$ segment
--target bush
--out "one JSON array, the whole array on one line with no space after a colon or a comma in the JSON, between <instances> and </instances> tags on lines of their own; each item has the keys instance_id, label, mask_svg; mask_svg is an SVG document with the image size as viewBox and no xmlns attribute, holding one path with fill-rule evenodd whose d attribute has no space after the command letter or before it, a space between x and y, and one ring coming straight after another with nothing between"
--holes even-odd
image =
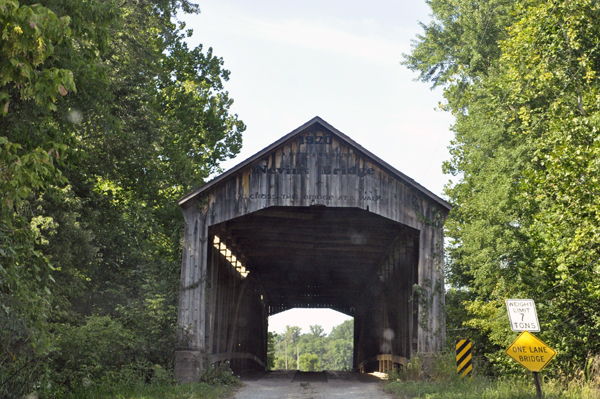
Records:
<instances>
[{"instance_id":1,"label":"bush","mask_svg":"<svg viewBox=\"0 0 600 399\"><path fill-rule=\"evenodd\" d=\"M8 398L19 397L30 392L35 383L35 376L39 373L46 350L45 345L40 349L41 334L28 326L26 320L13 312L7 312L0 307L0 398ZM4 304L2 295L0 292L0 303Z\"/></svg>"},{"instance_id":2,"label":"bush","mask_svg":"<svg viewBox=\"0 0 600 399\"><path fill-rule=\"evenodd\" d=\"M200 382L205 383L211 385L215 385L219 384L224 385L234 385L239 383L239 379L233 373L229 366L229 362L223 362L216 367L212 364L203 370L200 376Z\"/></svg>"},{"instance_id":3,"label":"bush","mask_svg":"<svg viewBox=\"0 0 600 399\"><path fill-rule=\"evenodd\" d=\"M424 376L423 363L423 359L418 356L414 356L408 363L405 367L391 369L388 373L387 378L388 381L418 381L422 380Z\"/></svg>"},{"instance_id":4,"label":"bush","mask_svg":"<svg viewBox=\"0 0 600 399\"><path fill-rule=\"evenodd\" d=\"M51 378L51 383L56 386L63 386L70 389L82 386L88 386L102 381L122 379L133 375L135 367L131 365L131 357L135 344L135 336L120 323L109 316L91 316L86 318L86 322L83 326L61 325L56 325L57 349L52 358L52 368L56 372ZM127 364L129 369L125 370ZM124 376L123 371L127 371Z\"/></svg>"}]
</instances>

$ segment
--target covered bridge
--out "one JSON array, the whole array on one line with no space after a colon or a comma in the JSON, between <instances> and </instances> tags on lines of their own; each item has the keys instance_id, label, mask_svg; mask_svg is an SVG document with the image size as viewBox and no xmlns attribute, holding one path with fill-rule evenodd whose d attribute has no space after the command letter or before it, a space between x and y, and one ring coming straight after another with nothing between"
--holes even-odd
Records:
<instances>
[{"instance_id":1,"label":"covered bridge","mask_svg":"<svg viewBox=\"0 0 600 399\"><path fill-rule=\"evenodd\" d=\"M316 117L237 166L179 200L185 217L185 227L178 322L182 331L175 359L175 375L180 382L198 381L202 366L228 360L234 369L264 368L267 356L267 317L292 308L330 308L354 317L354 368L358 371L372 371L398 363L402 364L415 353L434 352L443 349L445 338L443 262L443 225L451 205L374 155L320 118Z\"/></svg>"}]
</instances>

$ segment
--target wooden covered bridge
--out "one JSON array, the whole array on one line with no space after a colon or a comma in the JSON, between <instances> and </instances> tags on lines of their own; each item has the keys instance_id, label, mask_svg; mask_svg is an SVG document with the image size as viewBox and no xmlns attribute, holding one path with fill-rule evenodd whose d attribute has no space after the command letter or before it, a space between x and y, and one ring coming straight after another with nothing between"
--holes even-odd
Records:
<instances>
[{"instance_id":1,"label":"wooden covered bridge","mask_svg":"<svg viewBox=\"0 0 600 399\"><path fill-rule=\"evenodd\" d=\"M452 206L368 151L320 118L316 117L250 158L181 199L186 226L185 230L178 323L182 331L175 359L175 375L180 382L198 381L202 366L228 360L234 369L264 368L267 356L267 317L292 308L330 308L354 317L354 369L360 371L371 371L397 363L403 363L415 353L440 351L445 341L443 262L443 224Z\"/></svg>"}]
</instances>

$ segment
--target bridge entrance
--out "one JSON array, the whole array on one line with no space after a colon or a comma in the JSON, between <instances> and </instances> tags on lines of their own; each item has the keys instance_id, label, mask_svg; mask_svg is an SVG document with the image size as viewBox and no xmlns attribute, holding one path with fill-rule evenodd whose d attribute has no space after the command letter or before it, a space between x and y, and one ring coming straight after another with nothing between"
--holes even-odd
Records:
<instances>
[{"instance_id":1,"label":"bridge entrance","mask_svg":"<svg viewBox=\"0 0 600 399\"><path fill-rule=\"evenodd\" d=\"M176 378L182 382L196 381L203 366L229 360L234 369L265 368L267 352L267 317L292 308L330 308L354 317L354 370L359 371L383 371L395 364L404 364L415 353L441 351L445 338L445 323L443 313L443 227L450 205L387 164L317 117L239 165L180 200L186 221L179 314L180 344L175 358Z\"/></svg>"}]
</instances>

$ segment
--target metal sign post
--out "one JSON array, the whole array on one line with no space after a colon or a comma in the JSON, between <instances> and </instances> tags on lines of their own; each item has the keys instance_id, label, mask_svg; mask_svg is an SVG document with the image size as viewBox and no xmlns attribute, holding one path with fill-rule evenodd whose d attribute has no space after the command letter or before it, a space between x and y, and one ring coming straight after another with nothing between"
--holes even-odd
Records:
<instances>
[{"instance_id":1,"label":"metal sign post","mask_svg":"<svg viewBox=\"0 0 600 399\"><path fill-rule=\"evenodd\" d=\"M537 397L538 399L542 399L542 392L541 387L538 376L538 372L533 372L534 382L535 388L536 386L536 391Z\"/></svg>"},{"instance_id":2,"label":"metal sign post","mask_svg":"<svg viewBox=\"0 0 600 399\"><path fill-rule=\"evenodd\" d=\"M533 372L534 380L538 399L542 399L542 392L538 377L538 373L556 356L557 352L548 346L542 341L527 331L523 331L506 350L505 353L527 369Z\"/></svg>"}]
</instances>

